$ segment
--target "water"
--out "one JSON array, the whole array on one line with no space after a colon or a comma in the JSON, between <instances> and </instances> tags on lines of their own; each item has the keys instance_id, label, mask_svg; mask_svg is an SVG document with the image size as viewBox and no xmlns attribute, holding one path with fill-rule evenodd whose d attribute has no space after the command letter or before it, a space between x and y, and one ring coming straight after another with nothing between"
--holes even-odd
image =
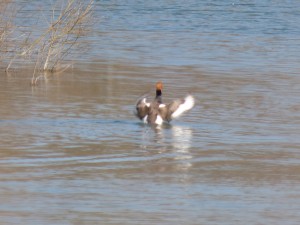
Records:
<instances>
[{"instance_id":1,"label":"water","mask_svg":"<svg viewBox=\"0 0 300 225\"><path fill-rule=\"evenodd\" d=\"M271 224L299 224L300 220L300 138L300 95L298 70L299 22L296 10L299 4L287 1L274 1L271 6L268 1L240 1L227 3L222 1L187 1L184 5L176 1L160 1L144 3L137 1L97 1L96 16L102 21L94 25L100 29L89 37L91 51L80 59L73 69L58 75L52 75L33 87L29 85L32 73L30 69L0 75L0 149L0 224ZM164 82L164 102L192 93L197 100L194 109L181 118L159 129L154 129L140 123L133 115L135 100L145 92L153 92L153 86L158 79ZM31 10L38 10L34 3ZM36 3L40 9L42 3Z\"/></svg>"},{"instance_id":2,"label":"water","mask_svg":"<svg viewBox=\"0 0 300 225\"><path fill-rule=\"evenodd\" d=\"M238 71L248 72L263 71L279 71L285 73L298 73L299 67L297 58L299 50L299 18L297 10L299 3L284 1L275 1L271 3L267 1L195 1L191 0L182 5L182 1L158 1L145 3L138 1L113 1L100 2L99 13L102 17L99 26L100 34L97 42L101 51L96 50L95 55L104 55L109 58L123 58L140 63L153 65L187 65L208 70L227 72Z\"/></svg>"}]
</instances>

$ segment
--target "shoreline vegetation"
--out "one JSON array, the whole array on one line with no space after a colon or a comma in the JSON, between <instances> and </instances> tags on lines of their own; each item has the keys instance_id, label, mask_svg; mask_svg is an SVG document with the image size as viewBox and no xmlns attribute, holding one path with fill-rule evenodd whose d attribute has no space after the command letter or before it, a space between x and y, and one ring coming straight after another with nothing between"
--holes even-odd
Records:
<instances>
[{"instance_id":1,"label":"shoreline vegetation","mask_svg":"<svg viewBox=\"0 0 300 225\"><path fill-rule=\"evenodd\" d=\"M60 73L69 68L72 64L68 59L72 56L82 53L86 50L84 39L92 31L94 0L85 1L83 0L74 0L58 1L54 2L45 15L44 11L41 10L37 15L25 15L37 21L29 25L25 24L19 25L15 19L22 13L23 16L22 8L15 1L9 0L3 0L0 4L0 67L4 69L7 73L23 66L31 65L33 69L31 81L31 85L37 85L39 80L44 78L46 73ZM40 23L41 20L44 20L46 25L41 29L34 26ZM33 11L26 12L33 14Z\"/></svg>"}]
</instances>

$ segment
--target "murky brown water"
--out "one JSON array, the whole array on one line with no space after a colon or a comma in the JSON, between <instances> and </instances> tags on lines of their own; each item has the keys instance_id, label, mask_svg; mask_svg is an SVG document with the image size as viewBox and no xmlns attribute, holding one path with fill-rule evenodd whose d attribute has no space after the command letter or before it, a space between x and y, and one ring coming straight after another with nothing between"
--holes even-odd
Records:
<instances>
[{"instance_id":1,"label":"murky brown water","mask_svg":"<svg viewBox=\"0 0 300 225\"><path fill-rule=\"evenodd\" d=\"M80 55L80 60L71 54L74 65L73 69L40 81L38 86L29 86L33 70L12 66L10 74L0 73L0 224L192 224L277 224L300 225L300 130L299 23L299 2L275 1L237 1L229 3L225 1L174 1L116 1L95 1L95 30L86 40L88 51ZM153 84L159 80L165 83L164 100L168 101L192 93L196 99L196 107L185 116L158 130L144 125L133 116L135 100L145 92L153 91ZM16 24L25 29L34 26L33 33L41 31L46 27L52 1L20 1L21 10Z\"/></svg>"},{"instance_id":2,"label":"murky brown water","mask_svg":"<svg viewBox=\"0 0 300 225\"><path fill-rule=\"evenodd\" d=\"M118 64L94 64L57 76L53 76L36 87L29 86L30 74L1 74L0 91L1 108L0 135L1 144L0 179L1 201L0 212L1 224L187 224L297 224L300 219L300 185L300 168L299 139L300 129L298 77L275 74L261 74L243 77L229 74L207 74L192 68L147 68ZM140 123L132 114L136 98L145 91L152 90L155 80L165 81L165 101L182 96L189 92L194 94L198 104L190 113L160 130L155 130ZM159 71L169 71L169 78L159 75Z\"/></svg>"}]
</instances>

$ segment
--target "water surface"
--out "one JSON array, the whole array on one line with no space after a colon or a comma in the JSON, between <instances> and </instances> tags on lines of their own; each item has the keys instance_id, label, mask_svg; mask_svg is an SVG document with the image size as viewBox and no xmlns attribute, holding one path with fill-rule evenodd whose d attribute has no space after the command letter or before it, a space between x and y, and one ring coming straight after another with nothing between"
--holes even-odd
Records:
<instances>
[{"instance_id":1,"label":"water surface","mask_svg":"<svg viewBox=\"0 0 300 225\"><path fill-rule=\"evenodd\" d=\"M299 52L299 21L296 10L299 4L276 0L272 5L267 1L252 2L188 1L182 4L178 1L160 1L144 3L137 1L96 1L96 15L100 18L99 31L89 35L89 44L94 47L72 69L61 74L48 76L36 86L29 85L33 71L29 68L0 74L0 200L0 222L4 224L269 224L299 224L300 218L300 125ZM147 92L153 93L153 86L158 79L165 83L163 98L167 102L192 92L196 99L196 107L180 119L156 129L142 124L133 114L134 105L137 98ZM27 8L36 10L47 6L36 2Z\"/></svg>"}]
</instances>

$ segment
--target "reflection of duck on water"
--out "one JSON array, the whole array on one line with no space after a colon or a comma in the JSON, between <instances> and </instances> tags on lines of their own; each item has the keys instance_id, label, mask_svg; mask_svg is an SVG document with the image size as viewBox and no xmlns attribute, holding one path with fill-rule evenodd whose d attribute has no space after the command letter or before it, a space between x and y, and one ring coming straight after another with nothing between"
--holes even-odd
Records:
<instances>
[{"instance_id":1,"label":"reflection of duck on water","mask_svg":"<svg viewBox=\"0 0 300 225\"><path fill-rule=\"evenodd\" d=\"M156 95L155 99L151 102L147 102L147 98L143 97L139 99L136 105L136 115L139 119L143 120L144 123L161 125L164 122L169 122L174 119L180 116L185 112L191 109L194 105L194 96L188 95L183 99L174 100L174 101L167 105L162 103L162 90L163 86L161 82L156 83Z\"/></svg>"}]
</instances>

